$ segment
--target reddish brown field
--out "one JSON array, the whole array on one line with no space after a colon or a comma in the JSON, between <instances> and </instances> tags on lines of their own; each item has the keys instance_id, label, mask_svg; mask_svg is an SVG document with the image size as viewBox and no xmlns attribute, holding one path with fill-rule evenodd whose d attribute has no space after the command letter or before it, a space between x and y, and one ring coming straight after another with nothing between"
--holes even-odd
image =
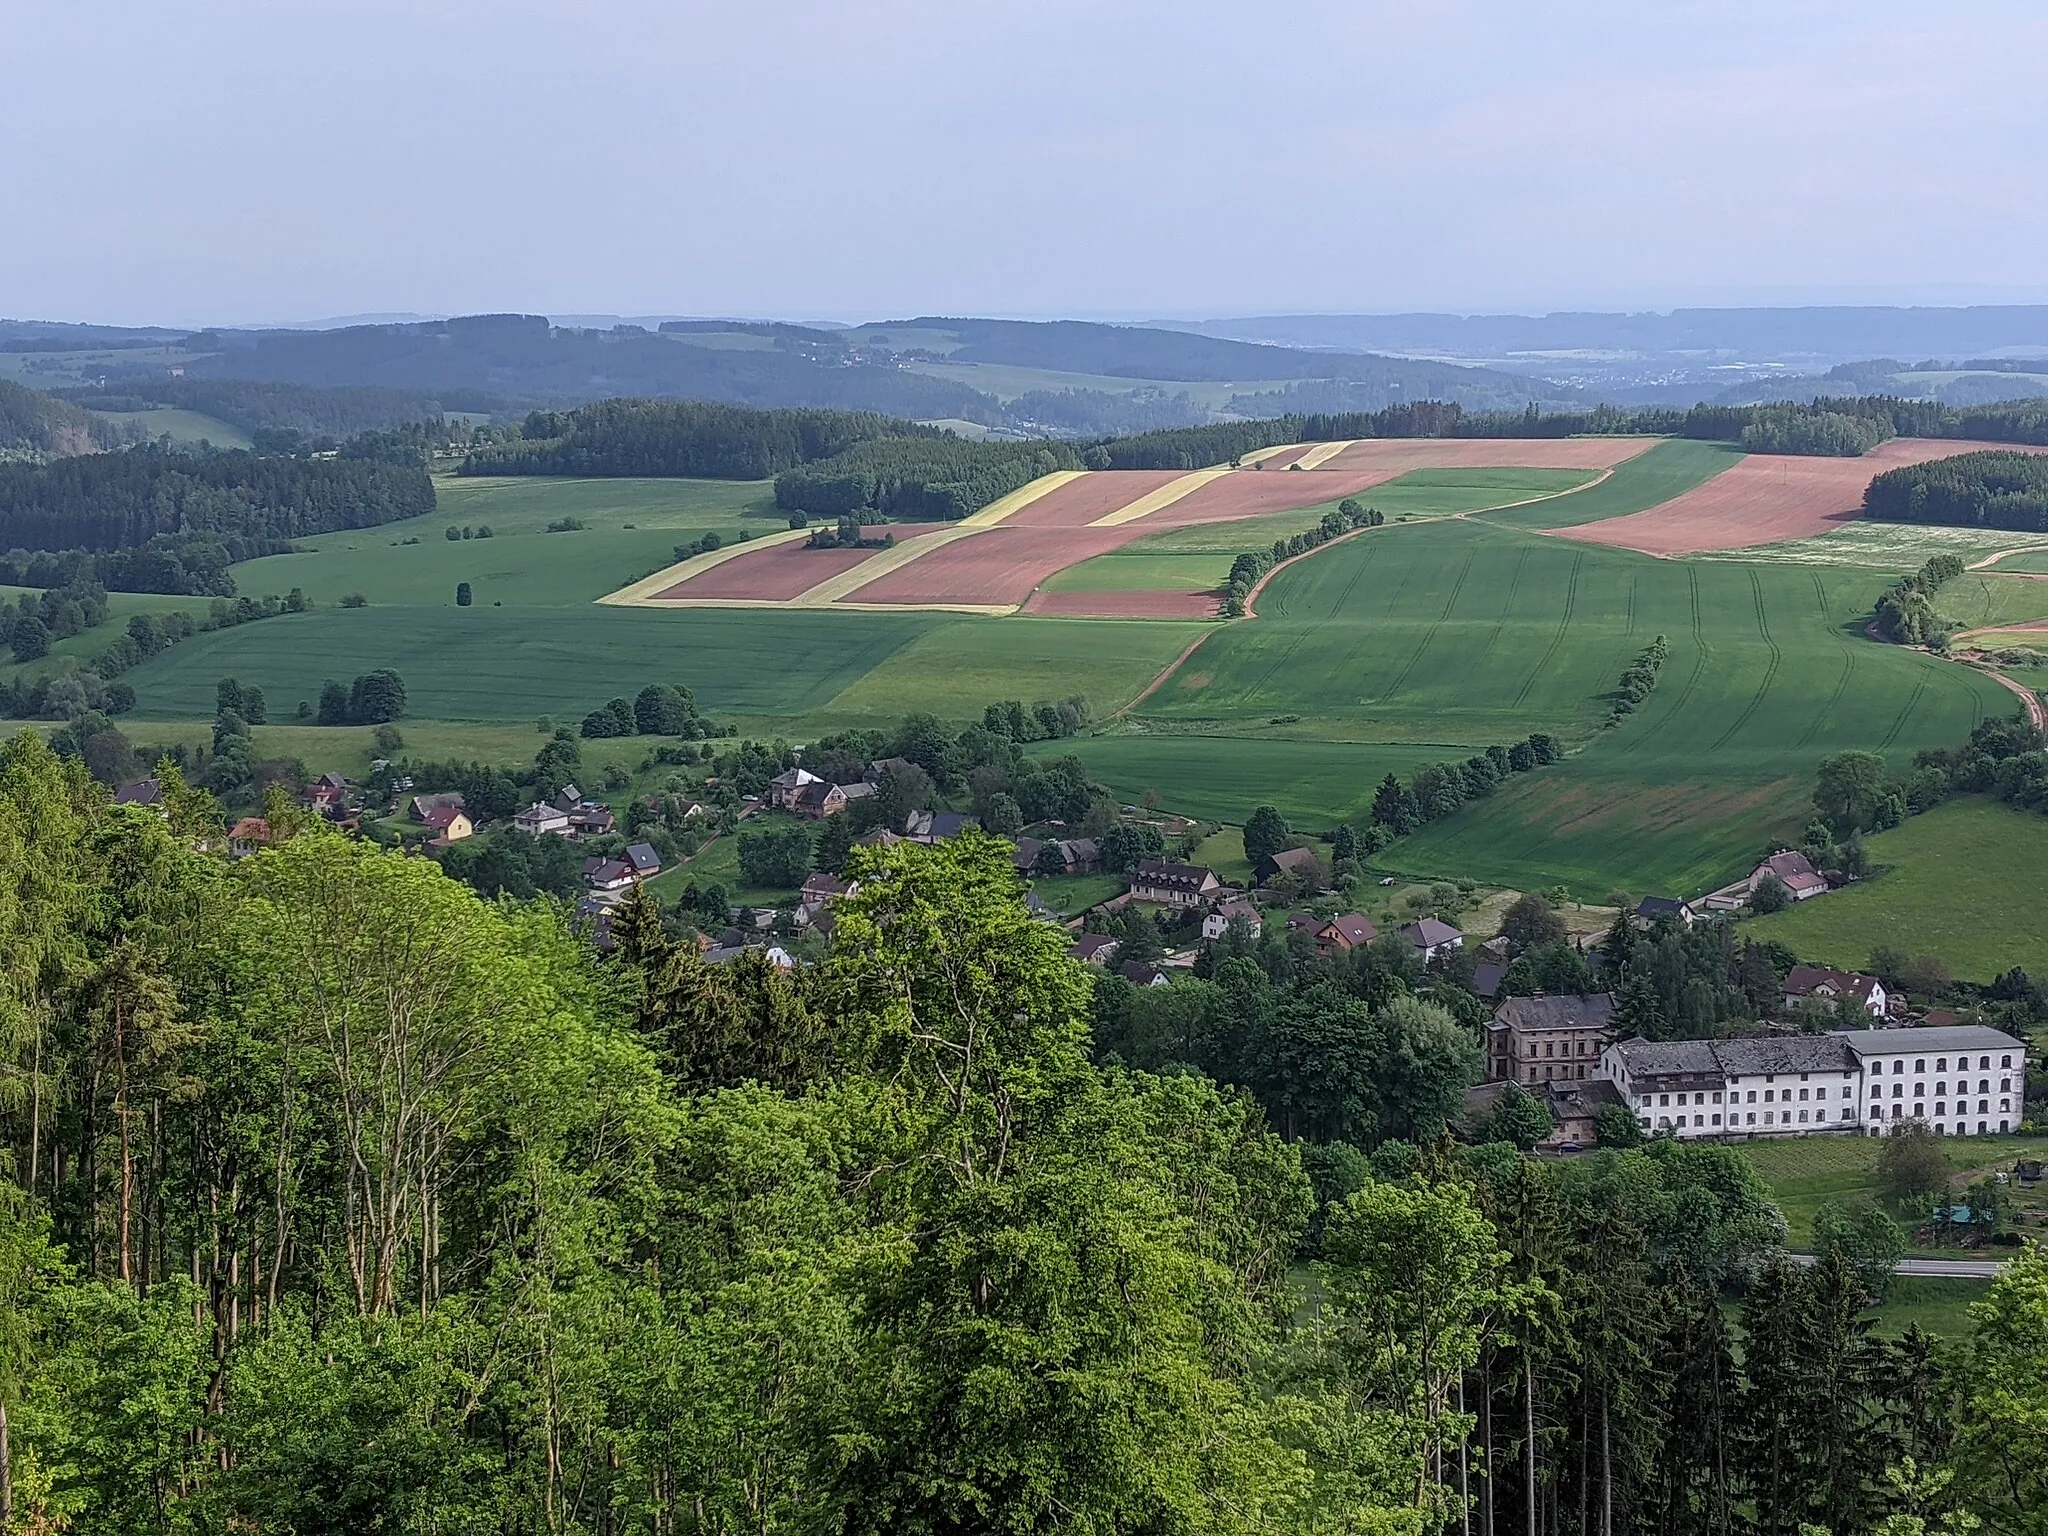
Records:
<instances>
[{"instance_id":1,"label":"reddish brown field","mask_svg":"<svg viewBox=\"0 0 2048 1536\"><path fill-rule=\"evenodd\" d=\"M1025 612L1038 615L1110 618L1180 619L1216 617L1219 600L1214 592L1154 591L1114 592L1036 592L1025 605Z\"/></svg>"},{"instance_id":2,"label":"reddish brown field","mask_svg":"<svg viewBox=\"0 0 2048 1536\"><path fill-rule=\"evenodd\" d=\"M812 550L797 541L739 555L657 594L657 600L671 598L785 601L879 553L879 544L857 549Z\"/></svg>"},{"instance_id":3,"label":"reddish brown field","mask_svg":"<svg viewBox=\"0 0 2048 1536\"><path fill-rule=\"evenodd\" d=\"M1383 468L1390 475L1417 469L1448 468L1544 468L1598 470L1611 468L1650 449L1659 439L1647 437L1543 439L1382 439L1352 443L1310 474Z\"/></svg>"},{"instance_id":4,"label":"reddish brown field","mask_svg":"<svg viewBox=\"0 0 2048 1536\"><path fill-rule=\"evenodd\" d=\"M1403 471L1392 468L1368 468L1339 472L1327 469L1308 471L1242 471L1214 480L1165 508L1129 526L1138 532L1240 519L1333 502L1389 480Z\"/></svg>"},{"instance_id":5,"label":"reddish brown field","mask_svg":"<svg viewBox=\"0 0 2048 1536\"><path fill-rule=\"evenodd\" d=\"M1005 528L1075 528L1084 526L1179 478L1182 471L1164 470L1120 471L1111 470L1086 474L1029 503L998 525Z\"/></svg>"},{"instance_id":6,"label":"reddish brown field","mask_svg":"<svg viewBox=\"0 0 2048 1536\"><path fill-rule=\"evenodd\" d=\"M1318 446L1313 443L1303 443L1280 448L1259 462L1264 470L1283 469Z\"/></svg>"},{"instance_id":7,"label":"reddish brown field","mask_svg":"<svg viewBox=\"0 0 2048 1536\"><path fill-rule=\"evenodd\" d=\"M1858 459L1753 454L1697 487L1658 506L1625 516L1553 531L1555 536L1663 556L1742 548L1820 535L1861 516L1862 493L1876 474L1903 465L2014 445L1970 441L1892 439Z\"/></svg>"}]
</instances>

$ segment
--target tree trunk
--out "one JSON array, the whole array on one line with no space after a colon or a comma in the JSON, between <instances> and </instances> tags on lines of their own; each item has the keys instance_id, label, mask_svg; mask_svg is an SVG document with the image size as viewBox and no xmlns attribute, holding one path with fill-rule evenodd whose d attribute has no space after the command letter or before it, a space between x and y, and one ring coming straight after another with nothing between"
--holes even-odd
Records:
<instances>
[{"instance_id":1,"label":"tree trunk","mask_svg":"<svg viewBox=\"0 0 2048 1536\"><path fill-rule=\"evenodd\" d=\"M1607 1387L1603 1381L1601 1396L1601 1451L1602 1473L1602 1506L1601 1529L1602 1536L1613 1536L1613 1466L1611 1450L1611 1407Z\"/></svg>"},{"instance_id":2,"label":"tree trunk","mask_svg":"<svg viewBox=\"0 0 2048 1536\"><path fill-rule=\"evenodd\" d=\"M1493 1395L1489 1359L1482 1371L1482 1453L1484 1480L1482 1484L1482 1536L1495 1536L1495 1516L1492 1420Z\"/></svg>"},{"instance_id":3,"label":"tree trunk","mask_svg":"<svg viewBox=\"0 0 2048 1536\"><path fill-rule=\"evenodd\" d=\"M7 1407L4 1397L0 1397L0 1533L10 1528L12 1511L12 1478L10 1433Z\"/></svg>"},{"instance_id":4,"label":"tree trunk","mask_svg":"<svg viewBox=\"0 0 2048 1536\"><path fill-rule=\"evenodd\" d=\"M1459 1449L1459 1475L1461 1528L1462 1536L1471 1536L1471 1511L1469 1485L1470 1427L1461 1437ZM1458 1379L1458 1412L1462 1420L1465 1413L1465 1373L1461 1368Z\"/></svg>"},{"instance_id":5,"label":"tree trunk","mask_svg":"<svg viewBox=\"0 0 2048 1536\"><path fill-rule=\"evenodd\" d=\"M1526 1522L1525 1536L1539 1536L1536 1470L1536 1450L1534 1404L1534 1376L1533 1363L1525 1349L1523 1366L1524 1388L1524 1455Z\"/></svg>"},{"instance_id":6,"label":"tree trunk","mask_svg":"<svg viewBox=\"0 0 2048 1536\"><path fill-rule=\"evenodd\" d=\"M118 1199L118 1267L120 1281L131 1286L134 1280L131 1239L134 1178L132 1140L129 1118L125 1044L125 1023L122 1005L117 1001L114 1010L117 1079L115 1111L120 1153L120 1173Z\"/></svg>"}]
</instances>

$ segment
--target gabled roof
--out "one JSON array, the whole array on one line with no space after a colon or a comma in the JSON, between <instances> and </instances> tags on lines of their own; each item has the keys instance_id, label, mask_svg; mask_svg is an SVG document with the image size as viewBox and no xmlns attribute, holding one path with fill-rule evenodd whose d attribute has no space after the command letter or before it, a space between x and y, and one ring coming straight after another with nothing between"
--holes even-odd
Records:
<instances>
[{"instance_id":1,"label":"gabled roof","mask_svg":"<svg viewBox=\"0 0 2048 1536\"><path fill-rule=\"evenodd\" d=\"M798 767L793 767L769 780L771 787L781 790L800 789L810 785L822 782L818 776Z\"/></svg>"},{"instance_id":2,"label":"gabled roof","mask_svg":"<svg viewBox=\"0 0 2048 1536\"><path fill-rule=\"evenodd\" d=\"M1816 870L1805 854L1797 851L1781 851L1765 860L1755 873L1758 878L1767 870L1791 891L1796 891L1825 887L1826 881Z\"/></svg>"},{"instance_id":3,"label":"gabled roof","mask_svg":"<svg viewBox=\"0 0 2048 1536\"><path fill-rule=\"evenodd\" d=\"M1378 931L1375 926L1361 914L1344 914L1332 919L1325 926L1325 932L1332 930L1349 946L1356 947L1367 944L1377 937Z\"/></svg>"},{"instance_id":4,"label":"gabled roof","mask_svg":"<svg viewBox=\"0 0 2048 1536\"><path fill-rule=\"evenodd\" d=\"M1680 917L1688 911L1687 903L1681 900L1658 896L1644 896L1635 909L1636 915L1651 919L1661 916Z\"/></svg>"},{"instance_id":5,"label":"gabled roof","mask_svg":"<svg viewBox=\"0 0 2048 1536\"><path fill-rule=\"evenodd\" d=\"M637 843L628 846L624 853L624 859L637 873L645 873L660 869L660 859L658 854L649 843Z\"/></svg>"},{"instance_id":6,"label":"gabled roof","mask_svg":"<svg viewBox=\"0 0 2048 1536\"><path fill-rule=\"evenodd\" d=\"M1259 860L1261 869L1270 866L1277 871L1295 870L1312 865L1319 866L1321 861L1315 850L1309 847L1289 848Z\"/></svg>"},{"instance_id":7,"label":"gabled roof","mask_svg":"<svg viewBox=\"0 0 2048 1536\"><path fill-rule=\"evenodd\" d=\"M464 813L461 804L451 805L442 804L430 807L419 818L424 824L437 830L447 830L458 817L463 817Z\"/></svg>"},{"instance_id":8,"label":"gabled roof","mask_svg":"<svg viewBox=\"0 0 2048 1536\"><path fill-rule=\"evenodd\" d=\"M1112 936L1095 934L1084 934L1077 937L1069 947L1068 954L1073 958L1105 964L1120 946L1120 941Z\"/></svg>"},{"instance_id":9,"label":"gabled roof","mask_svg":"<svg viewBox=\"0 0 2048 1536\"><path fill-rule=\"evenodd\" d=\"M147 777L122 785L113 796L114 804L143 806L148 807L160 805L163 799L161 782L154 777Z\"/></svg>"},{"instance_id":10,"label":"gabled roof","mask_svg":"<svg viewBox=\"0 0 2048 1536\"><path fill-rule=\"evenodd\" d=\"M1156 858L1145 858L1139 862L1135 880L1149 885L1192 892L1199 892L1221 882L1212 870L1206 867L1193 866Z\"/></svg>"},{"instance_id":11,"label":"gabled roof","mask_svg":"<svg viewBox=\"0 0 2048 1536\"><path fill-rule=\"evenodd\" d=\"M1434 947L1462 939L1462 932L1454 927L1435 918L1425 918L1401 930L1417 948Z\"/></svg>"},{"instance_id":12,"label":"gabled roof","mask_svg":"<svg viewBox=\"0 0 2048 1536\"><path fill-rule=\"evenodd\" d=\"M1998 1030L1983 1025L1951 1025L1885 1030L1843 1031L1829 1037L1840 1040L1860 1057L1877 1054L1890 1054L1906 1051L1979 1051L2024 1052L2028 1048L2023 1042Z\"/></svg>"},{"instance_id":13,"label":"gabled roof","mask_svg":"<svg viewBox=\"0 0 2048 1536\"><path fill-rule=\"evenodd\" d=\"M1117 973L1137 986L1148 987L1168 979L1160 966L1151 962L1129 961L1116 967Z\"/></svg>"},{"instance_id":14,"label":"gabled roof","mask_svg":"<svg viewBox=\"0 0 2048 1536\"><path fill-rule=\"evenodd\" d=\"M1807 965L1797 965L1788 973L1784 985L1785 996L1795 998L1822 995L1849 995L1867 1003L1878 984L1876 979L1860 974Z\"/></svg>"},{"instance_id":15,"label":"gabled roof","mask_svg":"<svg viewBox=\"0 0 2048 1536\"><path fill-rule=\"evenodd\" d=\"M268 822L264 818L251 816L239 819L229 833L230 842L257 842L268 843L271 839L271 832Z\"/></svg>"}]
</instances>

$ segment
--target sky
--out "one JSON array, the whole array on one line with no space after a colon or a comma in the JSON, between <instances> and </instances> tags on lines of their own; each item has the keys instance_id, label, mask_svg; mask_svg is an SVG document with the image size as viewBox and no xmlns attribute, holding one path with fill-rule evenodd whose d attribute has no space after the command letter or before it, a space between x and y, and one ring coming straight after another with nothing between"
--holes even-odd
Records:
<instances>
[{"instance_id":1,"label":"sky","mask_svg":"<svg viewBox=\"0 0 2048 1536\"><path fill-rule=\"evenodd\" d=\"M2048 302L2047 10L2035 0L1711 0L1294 0L841 0L0 0L0 316L163 324L272 323L390 312L720 315L854 321L928 313L1126 318L1337 312L1663 309L1688 304Z\"/></svg>"}]
</instances>

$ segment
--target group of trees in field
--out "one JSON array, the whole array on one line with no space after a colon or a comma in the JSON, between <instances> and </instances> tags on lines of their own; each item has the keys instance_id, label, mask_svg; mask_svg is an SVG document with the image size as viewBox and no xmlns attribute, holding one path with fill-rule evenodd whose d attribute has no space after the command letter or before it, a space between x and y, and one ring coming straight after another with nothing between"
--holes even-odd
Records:
<instances>
[{"instance_id":1,"label":"group of trees in field","mask_svg":"<svg viewBox=\"0 0 2048 1536\"><path fill-rule=\"evenodd\" d=\"M16 664L40 660L48 655L51 642L72 637L103 624L108 616L106 589L89 580L54 585L41 593L27 592L12 600L0 599L0 645L7 645Z\"/></svg>"},{"instance_id":2,"label":"group of trees in field","mask_svg":"<svg viewBox=\"0 0 2048 1536\"><path fill-rule=\"evenodd\" d=\"M890 519L919 521L959 520L1049 472L1082 468L1082 458L1071 444L1003 441L972 442L944 434L921 437L872 437L838 454L777 475L775 491L777 506L785 511L834 518L871 509Z\"/></svg>"},{"instance_id":3,"label":"group of trees in field","mask_svg":"<svg viewBox=\"0 0 2048 1536\"><path fill-rule=\"evenodd\" d=\"M1656 686L1661 669L1668 657L1669 645L1666 637L1660 632L1622 674L1610 707L1607 725L1614 726L1639 709Z\"/></svg>"},{"instance_id":4,"label":"group of trees in field","mask_svg":"<svg viewBox=\"0 0 2048 1536\"><path fill-rule=\"evenodd\" d=\"M940 432L873 412L814 409L757 410L702 401L612 399L561 412L536 410L525 418L517 440L477 447L463 459L461 474L593 475L765 479L801 465L832 457L863 441L886 436L937 437Z\"/></svg>"},{"instance_id":5,"label":"group of trees in field","mask_svg":"<svg viewBox=\"0 0 2048 1536\"><path fill-rule=\"evenodd\" d=\"M1378 786L1370 813L1371 826L1384 829L1384 838L1403 836L1452 814L1469 800L1489 796L1504 778L1562 761L1563 749L1557 738L1549 733L1534 733L1512 745L1494 745L1461 763L1434 764L1419 769L1407 785L1390 771Z\"/></svg>"},{"instance_id":6,"label":"group of trees in field","mask_svg":"<svg viewBox=\"0 0 2048 1536\"><path fill-rule=\"evenodd\" d=\"M649 684L630 701L620 696L584 717L578 734L587 739L647 735L677 737L693 740L726 734L699 712L691 689L667 684Z\"/></svg>"},{"instance_id":7,"label":"group of trees in field","mask_svg":"<svg viewBox=\"0 0 2048 1536\"><path fill-rule=\"evenodd\" d=\"M2048 530L2048 456L2004 451L1984 451L1894 468L1873 478L1863 500L1865 516L1879 520L2007 529L2031 532Z\"/></svg>"},{"instance_id":8,"label":"group of trees in field","mask_svg":"<svg viewBox=\"0 0 2048 1536\"><path fill-rule=\"evenodd\" d=\"M1377 508L1369 508L1348 497L1332 512L1324 514L1315 528L1275 541L1270 548L1245 552L1235 559L1223 589L1219 612L1226 617L1242 617L1252 591L1269 570L1283 561L1304 554L1350 532L1384 524L1384 516Z\"/></svg>"},{"instance_id":9,"label":"group of trees in field","mask_svg":"<svg viewBox=\"0 0 2048 1536\"><path fill-rule=\"evenodd\" d=\"M1228 961L1206 985L1267 1015L1261 1096L1218 1088L1164 1014L1093 1020L1100 983L1021 904L1007 846L992 840L860 851L827 960L790 974L754 958L711 967L638 896L615 920L616 957L596 962L555 904L484 901L435 867L307 826L273 796L271 849L229 864L216 807L167 770L164 814L119 808L27 735L0 749L0 1145L0 1517L7 1529L874 1533L1009 1530L1544 1532L1885 1536L1921 1529L2023 1529L2048 1497L2048 1261L2026 1253L1988 1291L1972 1346L1878 1338L1846 1238L1807 1271L1774 1262L1785 1229L1748 1162L1731 1149L1663 1143L1544 1165L1502 1141L1460 1150L1430 1136L1446 1101L1429 1068L1471 1038L1397 976L1379 997L1301 994ZM1289 1140L1260 1105L1275 1090L1360 1142ZM1369 1042L1404 1072L1359 1073ZM1741 1350L1722 1304L1740 1301Z\"/></svg>"},{"instance_id":10,"label":"group of trees in field","mask_svg":"<svg viewBox=\"0 0 2048 1536\"><path fill-rule=\"evenodd\" d=\"M1932 606L1933 594L1944 584L1964 573L1964 561L1955 554L1941 554L1930 557L1916 572L1898 581L1886 591L1877 604L1875 623L1879 634L1891 643L1912 645L1945 644L1947 631Z\"/></svg>"},{"instance_id":11,"label":"group of trees in field","mask_svg":"<svg viewBox=\"0 0 2048 1536\"><path fill-rule=\"evenodd\" d=\"M403 678L394 669L384 668L357 675L348 685L331 679L323 683L314 712L314 723L324 726L382 724L403 718L407 709L407 691Z\"/></svg>"},{"instance_id":12,"label":"group of trees in field","mask_svg":"<svg viewBox=\"0 0 2048 1536\"><path fill-rule=\"evenodd\" d=\"M44 464L0 464L0 544L32 550L116 550L141 548L159 537L198 533L219 537L282 539L339 529L368 527L432 512L435 494L424 468L360 460L263 457L240 452L179 453L154 445L123 451L60 459Z\"/></svg>"},{"instance_id":13,"label":"group of trees in field","mask_svg":"<svg viewBox=\"0 0 2048 1536\"><path fill-rule=\"evenodd\" d=\"M1793 404L1759 408L1742 428L1738 441L1747 452L1838 457L1858 457L1896 435L1889 419L1875 415L1860 415L1831 410L1802 408Z\"/></svg>"}]
</instances>

